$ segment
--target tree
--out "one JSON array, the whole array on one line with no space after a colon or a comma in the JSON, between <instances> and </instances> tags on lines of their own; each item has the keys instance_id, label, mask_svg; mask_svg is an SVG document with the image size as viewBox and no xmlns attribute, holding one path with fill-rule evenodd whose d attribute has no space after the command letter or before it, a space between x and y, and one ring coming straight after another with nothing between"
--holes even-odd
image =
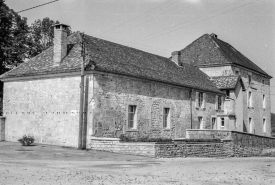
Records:
<instances>
[{"instance_id":1,"label":"tree","mask_svg":"<svg viewBox=\"0 0 275 185\"><path fill-rule=\"evenodd\" d=\"M26 53L29 47L30 41L29 32L29 28L27 24L27 19L23 18L11 9L5 4L4 0L0 0L0 68L0 74L2 74L10 69L11 69L21 63L28 57Z\"/></svg>"}]
</instances>

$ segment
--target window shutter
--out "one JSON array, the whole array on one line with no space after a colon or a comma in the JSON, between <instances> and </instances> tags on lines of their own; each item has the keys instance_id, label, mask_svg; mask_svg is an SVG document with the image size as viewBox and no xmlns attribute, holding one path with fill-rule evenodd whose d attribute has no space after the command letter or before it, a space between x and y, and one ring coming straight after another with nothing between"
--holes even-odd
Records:
<instances>
[{"instance_id":1,"label":"window shutter","mask_svg":"<svg viewBox=\"0 0 275 185\"><path fill-rule=\"evenodd\" d=\"M253 107L253 95L251 91L251 107Z\"/></svg>"},{"instance_id":2,"label":"window shutter","mask_svg":"<svg viewBox=\"0 0 275 185\"><path fill-rule=\"evenodd\" d=\"M198 104L198 100L199 92L196 92L195 103L195 108L199 108Z\"/></svg>"},{"instance_id":3,"label":"window shutter","mask_svg":"<svg viewBox=\"0 0 275 185\"><path fill-rule=\"evenodd\" d=\"M224 111L224 96L222 96L221 99L221 110Z\"/></svg>"},{"instance_id":4,"label":"window shutter","mask_svg":"<svg viewBox=\"0 0 275 185\"><path fill-rule=\"evenodd\" d=\"M215 110L218 110L218 95L216 95L215 98Z\"/></svg>"},{"instance_id":5,"label":"window shutter","mask_svg":"<svg viewBox=\"0 0 275 185\"><path fill-rule=\"evenodd\" d=\"M203 99L202 108L205 109L206 107L206 93L203 93Z\"/></svg>"},{"instance_id":6,"label":"window shutter","mask_svg":"<svg viewBox=\"0 0 275 185\"><path fill-rule=\"evenodd\" d=\"M249 91L247 91L247 105L248 109L250 106L249 95Z\"/></svg>"}]
</instances>

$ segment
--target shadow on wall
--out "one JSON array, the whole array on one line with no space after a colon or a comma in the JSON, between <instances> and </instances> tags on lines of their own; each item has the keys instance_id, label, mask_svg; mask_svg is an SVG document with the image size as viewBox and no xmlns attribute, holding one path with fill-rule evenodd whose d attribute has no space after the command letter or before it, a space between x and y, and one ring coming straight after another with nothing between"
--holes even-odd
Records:
<instances>
[{"instance_id":1,"label":"shadow on wall","mask_svg":"<svg viewBox=\"0 0 275 185\"><path fill-rule=\"evenodd\" d=\"M271 113L271 136L274 137L275 137L275 113Z\"/></svg>"}]
</instances>

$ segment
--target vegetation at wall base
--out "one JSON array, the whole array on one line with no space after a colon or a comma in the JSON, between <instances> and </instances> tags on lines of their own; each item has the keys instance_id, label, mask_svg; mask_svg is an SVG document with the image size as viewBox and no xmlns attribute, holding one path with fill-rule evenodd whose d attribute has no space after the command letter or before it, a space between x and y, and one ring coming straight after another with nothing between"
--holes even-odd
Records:
<instances>
[{"instance_id":1,"label":"vegetation at wall base","mask_svg":"<svg viewBox=\"0 0 275 185\"><path fill-rule=\"evenodd\" d=\"M21 138L17 140L24 146L30 146L34 141L35 140L33 136L29 136L25 135Z\"/></svg>"}]
</instances>

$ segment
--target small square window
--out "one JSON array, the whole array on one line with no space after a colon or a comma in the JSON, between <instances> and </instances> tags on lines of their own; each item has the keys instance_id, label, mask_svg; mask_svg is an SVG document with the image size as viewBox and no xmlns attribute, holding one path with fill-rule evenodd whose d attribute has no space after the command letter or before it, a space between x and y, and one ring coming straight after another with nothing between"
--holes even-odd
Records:
<instances>
[{"instance_id":1,"label":"small square window","mask_svg":"<svg viewBox=\"0 0 275 185\"><path fill-rule=\"evenodd\" d=\"M136 129L137 123L137 117L136 110L137 106L135 105L129 105L128 110L128 128L132 129Z\"/></svg>"},{"instance_id":2,"label":"small square window","mask_svg":"<svg viewBox=\"0 0 275 185\"><path fill-rule=\"evenodd\" d=\"M224 118L221 118L221 127L224 127L225 123L225 122Z\"/></svg>"},{"instance_id":3,"label":"small square window","mask_svg":"<svg viewBox=\"0 0 275 185\"><path fill-rule=\"evenodd\" d=\"M163 111L163 128L165 129L169 129L170 127L170 108L164 108Z\"/></svg>"}]
</instances>

